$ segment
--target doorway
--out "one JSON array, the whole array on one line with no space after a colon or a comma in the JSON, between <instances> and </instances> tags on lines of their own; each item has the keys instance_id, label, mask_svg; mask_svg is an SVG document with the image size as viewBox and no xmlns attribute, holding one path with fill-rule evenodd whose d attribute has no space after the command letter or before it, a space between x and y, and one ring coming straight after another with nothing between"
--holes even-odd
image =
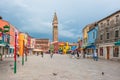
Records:
<instances>
[{"instance_id":1,"label":"doorway","mask_svg":"<svg viewBox=\"0 0 120 80\"><path fill-rule=\"evenodd\" d=\"M110 46L106 47L107 51L107 58L109 61L110 57L110 47L108 47Z\"/></svg>"}]
</instances>

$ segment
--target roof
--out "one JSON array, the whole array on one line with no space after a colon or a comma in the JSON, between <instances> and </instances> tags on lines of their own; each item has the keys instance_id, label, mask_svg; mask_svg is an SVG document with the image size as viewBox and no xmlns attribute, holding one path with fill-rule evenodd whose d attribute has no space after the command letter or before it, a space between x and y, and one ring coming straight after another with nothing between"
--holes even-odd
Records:
<instances>
[{"instance_id":1,"label":"roof","mask_svg":"<svg viewBox=\"0 0 120 80\"><path fill-rule=\"evenodd\" d=\"M106 17L98 21L98 23L114 15L120 12L120 10L117 11Z\"/></svg>"}]
</instances>

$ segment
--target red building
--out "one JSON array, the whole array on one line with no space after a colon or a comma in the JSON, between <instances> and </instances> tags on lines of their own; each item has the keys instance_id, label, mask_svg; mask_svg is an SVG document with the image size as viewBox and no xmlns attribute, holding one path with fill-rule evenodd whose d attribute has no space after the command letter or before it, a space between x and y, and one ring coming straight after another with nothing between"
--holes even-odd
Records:
<instances>
[{"instance_id":1,"label":"red building","mask_svg":"<svg viewBox=\"0 0 120 80\"><path fill-rule=\"evenodd\" d=\"M49 50L49 39L35 39L35 47L33 51L34 53L39 52L48 52Z\"/></svg>"}]
</instances>

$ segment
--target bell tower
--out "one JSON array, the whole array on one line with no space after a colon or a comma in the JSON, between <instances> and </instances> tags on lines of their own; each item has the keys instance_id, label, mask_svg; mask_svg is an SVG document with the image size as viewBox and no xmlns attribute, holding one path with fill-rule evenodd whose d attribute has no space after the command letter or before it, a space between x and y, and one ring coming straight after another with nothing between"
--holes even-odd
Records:
<instances>
[{"instance_id":1,"label":"bell tower","mask_svg":"<svg viewBox=\"0 0 120 80\"><path fill-rule=\"evenodd\" d=\"M57 16L55 11L53 21L52 23L53 27L53 42L58 41L58 21Z\"/></svg>"}]
</instances>

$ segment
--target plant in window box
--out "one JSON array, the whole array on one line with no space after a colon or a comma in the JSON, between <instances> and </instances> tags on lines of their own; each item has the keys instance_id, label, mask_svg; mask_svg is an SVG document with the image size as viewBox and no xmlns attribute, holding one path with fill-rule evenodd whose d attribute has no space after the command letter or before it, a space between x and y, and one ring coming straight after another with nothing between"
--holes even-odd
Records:
<instances>
[{"instance_id":1,"label":"plant in window box","mask_svg":"<svg viewBox=\"0 0 120 80\"><path fill-rule=\"evenodd\" d=\"M4 32L9 32L10 28L10 26L6 25L4 27Z\"/></svg>"}]
</instances>

